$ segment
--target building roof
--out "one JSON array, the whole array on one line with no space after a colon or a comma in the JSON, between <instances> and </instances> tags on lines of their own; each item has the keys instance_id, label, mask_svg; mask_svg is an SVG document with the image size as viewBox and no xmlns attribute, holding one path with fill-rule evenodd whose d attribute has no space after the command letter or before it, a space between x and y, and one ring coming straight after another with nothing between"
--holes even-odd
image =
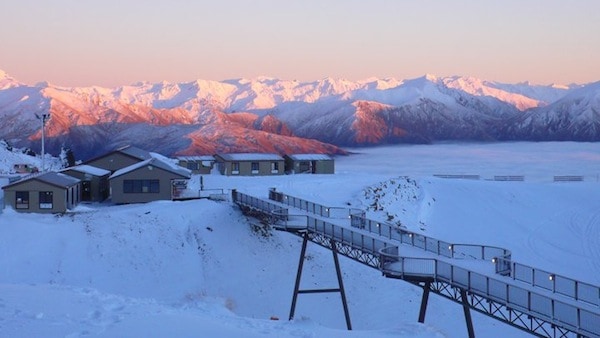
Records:
<instances>
[{"instance_id":1,"label":"building roof","mask_svg":"<svg viewBox=\"0 0 600 338\"><path fill-rule=\"evenodd\" d=\"M295 161L319 161L334 160L329 155L325 154L289 154L291 155L286 155L286 156Z\"/></svg>"},{"instance_id":2,"label":"building roof","mask_svg":"<svg viewBox=\"0 0 600 338\"><path fill-rule=\"evenodd\" d=\"M152 157L151 153L145 150L132 146L128 145L117 149L116 151L120 152L139 159L144 160L148 159Z\"/></svg>"},{"instance_id":3,"label":"building roof","mask_svg":"<svg viewBox=\"0 0 600 338\"><path fill-rule=\"evenodd\" d=\"M132 146L128 145L119 148L86 161L83 163L89 163L103 158L116 153L121 153L130 157L138 159L141 161L151 158L153 156L148 151Z\"/></svg>"},{"instance_id":4,"label":"building roof","mask_svg":"<svg viewBox=\"0 0 600 338\"><path fill-rule=\"evenodd\" d=\"M176 159L186 161L215 161L215 160L214 156L210 155L198 155L194 156L177 156Z\"/></svg>"},{"instance_id":5,"label":"building roof","mask_svg":"<svg viewBox=\"0 0 600 338\"><path fill-rule=\"evenodd\" d=\"M69 167L62 170L60 171L62 172L66 171L71 170L91 175L100 177L102 176L109 175L111 171L100 168L88 165L76 165L78 166Z\"/></svg>"},{"instance_id":6,"label":"building roof","mask_svg":"<svg viewBox=\"0 0 600 338\"><path fill-rule=\"evenodd\" d=\"M108 179L112 179L122 175L136 170L142 167L149 165L156 167L175 174L187 179L191 178L191 171L187 169L177 165L156 157L153 157L147 160L133 164L129 166L116 171Z\"/></svg>"},{"instance_id":7,"label":"building roof","mask_svg":"<svg viewBox=\"0 0 600 338\"><path fill-rule=\"evenodd\" d=\"M61 188L68 188L80 182L80 180L71 176L65 174L54 172L47 172L42 174L31 176L25 178L8 185L4 186L3 189L19 185L26 182L34 180Z\"/></svg>"},{"instance_id":8,"label":"building roof","mask_svg":"<svg viewBox=\"0 0 600 338\"><path fill-rule=\"evenodd\" d=\"M285 160L278 154L268 153L229 153L225 154L216 154L221 158L226 161L281 161Z\"/></svg>"}]
</instances>

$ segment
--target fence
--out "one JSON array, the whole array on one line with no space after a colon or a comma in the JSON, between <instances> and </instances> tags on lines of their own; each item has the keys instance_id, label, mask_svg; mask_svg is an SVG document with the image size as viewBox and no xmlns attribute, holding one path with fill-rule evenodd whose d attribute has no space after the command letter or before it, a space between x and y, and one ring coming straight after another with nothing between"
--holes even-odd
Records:
<instances>
[{"instance_id":1,"label":"fence","mask_svg":"<svg viewBox=\"0 0 600 338\"><path fill-rule=\"evenodd\" d=\"M396 225L369 219L365 217L365 212L360 210L347 208L345 213L349 213L351 226L365 230L371 233L439 255L447 258L489 260L495 265L495 272L500 275L508 276L536 287L540 287L593 305L600 306L600 288L595 286L562 276L553 274L511 261L511 251L506 249L492 246L469 244L460 244L450 243L400 228ZM328 217L328 212L323 212L325 215L313 211L325 211L333 208L317 204L273 190L269 191L275 194L279 198L289 205L323 217Z\"/></svg>"},{"instance_id":2,"label":"fence","mask_svg":"<svg viewBox=\"0 0 600 338\"><path fill-rule=\"evenodd\" d=\"M556 175L552 177L552 182L580 182L585 180L585 177L581 175ZM450 179L466 179L477 180L482 179L480 175L451 174L433 174L434 177ZM486 180L501 181L525 181L525 175L494 175L493 178L485 178ZM596 181L600 180L600 176L596 176Z\"/></svg>"},{"instance_id":3,"label":"fence","mask_svg":"<svg viewBox=\"0 0 600 338\"><path fill-rule=\"evenodd\" d=\"M340 207L331 207L312 202L276 191L275 188L269 188L269 199L303 210L322 217L333 218L348 218L352 212L363 212L362 210L356 209Z\"/></svg>"},{"instance_id":4,"label":"fence","mask_svg":"<svg viewBox=\"0 0 600 338\"><path fill-rule=\"evenodd\" d=\"M494 176L494 181L524 181L524 176L522 175L496 175L498 176Z\"/></svg>"},{"instance_id":5,"label":"fence","mask_svg":"<svg viewBox=\"0 0 600 338\"><path fill-rule=\"evenodd\" d=\"M507 307L527 313L533 314L537 317L555 323L572 331L597 336L600 332L600 314L588 310L578 305L569 304L540 293L499 280L459 267L453 264L433 259L415 258L398 256L398 247L390 247L380 250L381 257L380 261L382 265L381 269L385 274L402 278L406 276L418 275L429 276L438 281L443 281L462 288L472 293L500 303Z\"/></svg>"},{"instance_id":6,"label":"fence","mask_svg":"<svg viewBox=\"0 0 600 338\"><path fill-rule=\"evenodd\" d=\"M473 175L455 174L435 174L432 176L441 178L458 179L467 179L478 180L480 179L480 175Z\"/></svg>"},{"instance_id":7,"label":"fence","mask_svg":"<svg viewBox=\"0 0 600 338\"><path fill-rule=\"evenodd\" d=\"M600 307L600 287L596 286L542 270L514 262L512 264L512 278L529 284L538 287L581 301Z\"/></svg>"},{"instance_id":8,"label":"fence","mask_svg":"<svg viewBox=\"0 0 600 338\"><path fill-rule=\"evenodd\" d=\"M554 182L575 182L584 181L584 177L582 176L571 176L567 175L565 176L554 176L553 179Z\"/></svg>"},{"instance_id":9,"label":"fence","mask_svg":"<svg viewBox=\"0 0 600 338\"><path fill-rule=\"evenodd\" d=\"M508 281L487 276L435 258L409 257L400 256L398 246L377 237L370 236L361 232L306 215L306 229L342 244L378 256L378 262L364 263L378 268L388 276L428 278L467 290L471 293L499 303L510 309L515 309L583 335L600 336L600 313L588 308L581 303L570 303L553 298L555 293L581 300L588 304L599 305L595 295L600 296L599 291L597 287L552 274L516 263L512 263L512 279L529 283L542 289L530 289L516 285ZM370 229L372 234L389 235L390 239L396 238L405 239L413 245L446 257L453 257L459 254L467 258L484 259L493 258L497 264L506 265L510 260L510 251L500 248L472 245L452 244L396 228L384 223L363 219L364 229ZM232 196L234 202L248 205L271 213L275 212L284 218L290 214L287 209L282 209L280 205L239 193L234 190ZM541 290L552 291L551 295L542 293ZM279 193L273 198L283 198L283 194ZM356 257L348 256L359 261Z\"/></svg>"}]
</instances>

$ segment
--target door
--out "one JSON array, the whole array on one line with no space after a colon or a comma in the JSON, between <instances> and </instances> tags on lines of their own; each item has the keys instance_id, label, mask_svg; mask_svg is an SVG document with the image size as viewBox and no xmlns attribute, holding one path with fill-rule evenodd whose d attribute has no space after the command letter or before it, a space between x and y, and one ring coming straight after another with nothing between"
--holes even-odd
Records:
<instances>
[{"instance_id":1,"label":"door","mask_svg":"<svg viewBox=\"0 0 600 338\"><path fill-rule=\"evenodd\" d=\"M92 199L91 186L91 182L89 181L82 181L82 201L91 201Z\"/></svg>"}]
</instances>

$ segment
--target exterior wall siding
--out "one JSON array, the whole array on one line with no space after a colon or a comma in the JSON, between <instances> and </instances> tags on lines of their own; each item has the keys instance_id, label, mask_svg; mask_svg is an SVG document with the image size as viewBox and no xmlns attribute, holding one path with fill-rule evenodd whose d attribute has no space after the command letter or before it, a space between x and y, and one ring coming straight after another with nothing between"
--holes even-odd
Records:
<instances>
[{"instance_id":1,"label":"exterior wall siding","mask_svg":"<svg viewBox=\"0 0 600 338\"><path fill-rule=\"evenodd\" d=\"M303 173L311 167L313 173L318 174L333 174L335 171L334 160L325 160L303 161L295 161L290 158L286 158L286 172L293 173ZM308 168L301 168L301 162L308 163Z\"/></svg>"},{"instance_id":2,"label":"exterior wall siding","mask_svg":"<svg viewBox=\"0 0 600 338\"><path fill-rule=\"evenodd\" d=\"M38 181L28 181L16 186L10 187L4 190L5 194L4 197L5 207L9 206L19 212L50 213L59 213L66 212L67 209L75 206L79 201L79 196L77 196L77 191L78 184L69 188L70 189L61 188ZM44 192L50 190L53 194L53 207L50 209L40 209L39 204L39 192ZM17 209L15 205L16 201L16 191L29 191L29 209ZM73 194L73 200L67 204L67 193Z\"/></svg>"},{"instance_id":3,"label":"exterior wall siding","mask_svg":"<svg viewBox=\"0 0 600 338\"><path fill-rule=\"evenodd\" d=\"M330 161L316 161L315 166L315 173L318 174L333 174L335 171L334 161L332 160Z\"/></svg>"},{"instance_id":4,"label":"exterior wall siding","mask_svg":"<svg viewBox=\"0 0 600 338\"><path fill-rule=\"evenodd\" d=\"M110 181L110 185L112 193L112 202L117 204L138 203L143 203L161 200L172 200L172 179L185 179L172 173L153 166L145 166L111 179ZM123 182L126 180L159 180L159 193L125 193L123 190Z\"/></svg>"},{"instance_id":5,"label":"exterior wall siding","mask_svg":"<svg viewBox=\"0 0 600 338\"><path fill-rule=\"evenodd\" d=\"M191 170L193 174L210 174L212 169L212 167L203 165L202 161L195 161L179 160L178 163L180 166ZM190 163L194 163L192 170L188 165L188 164Z\"/></svg>"},{"instance_id":6,"label":"exterior wall siding","mask_svg":"<svg viewBox=\"0 0 600 338\"><path fill-rule=\"evenodd\" d=\"M274 161L237 161L239 163L239 173L233 175L232 167L232 163L236 161L231 162L229 161L224 161L220 159L218 163L219 170L221 174L229 176L259 176L284 175L284 160ZM272 162L278 163L278 172L272 172L271 167ZM258 170L253 172L252 168L252 162L258 163Z\"/></svg>"}]
</instances>

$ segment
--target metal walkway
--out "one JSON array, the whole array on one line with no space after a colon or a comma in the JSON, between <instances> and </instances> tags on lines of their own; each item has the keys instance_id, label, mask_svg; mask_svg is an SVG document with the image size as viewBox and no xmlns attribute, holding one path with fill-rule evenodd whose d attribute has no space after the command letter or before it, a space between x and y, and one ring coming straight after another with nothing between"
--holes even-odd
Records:
<instances>
[{"instance_id":1,"label":"metal walkway","mask_svg":"<svg viewBox=\"0 0 600 338\"><path fill-rule=\"evenodd\" d=\"M408 231L392 224L367 219L362 210L325 206L270 189L268 198L255 197L233 190L232 199L246 214L261 220L279 230L287 231L333 251L337 266L337 253L381 271L384 276L403 280L422 287L423 291L419 322L424 322L429 292L432 292L463 305L469 336L474 337L469 308L540 337L600 337L600 287L592 285L517 263L512 261L510 251L496 247L449 243ZM344 305L349 328L347 309Z\"/></svg>"}]
</instances>

